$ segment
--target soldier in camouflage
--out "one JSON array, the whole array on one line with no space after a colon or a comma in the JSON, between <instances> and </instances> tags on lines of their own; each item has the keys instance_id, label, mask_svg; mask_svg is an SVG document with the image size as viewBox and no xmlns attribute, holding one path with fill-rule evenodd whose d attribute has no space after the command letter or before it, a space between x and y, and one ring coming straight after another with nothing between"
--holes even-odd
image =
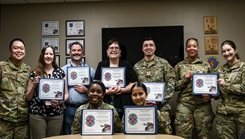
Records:
<instances>
[{"instance_id":1,"label":"soldier in camouflage","mask_svg":"<svg viewBox=\"0 0 245 139\"><path fill-rule=\"evenodd\" d=\"M187 139L192 139L192 133L194 127L197 133L198 139L208 139L210 130L212 129L212 125L214 117L214 113L213 113L210 101L211 97L207 95L192 95L192 83L191 78L193 73L207 73L211 72L209 63L205 62L198 57L198 40L194 38L191 38L186 41L186 52L188 57L182 61L176 64L174 68L176 75L175 81L176 91L180 91L177 101L176 115L175 124L176 135L181 136Z\"/></svg>"},{"instance_id":2,"label":"soldier in camouflage","mask_svg":"<svg viewBox=\"0 0 245 139\"><path fill-rule=\"evenodd\" d=\"M134 69L138 78L139 82L166 82L166 91L164 97L164 101L163 103L149 102L147 103L153 105L158 105L158 110L162 113L162 117L164 117L165 124L164 127L166 128L162 129L165 131L158 131L165 134L172 134L171 121L169 116L169 112L171 109L170 104L169 106L169 101L172 97L174 90L175 87L174 82L175 75L174 71L172 67L168 62L168 61L155 55L155 52L156 48L155 43L152 38L146 38L143 42L142 50L144 54L144 58L138 62L134 65Z\"/></svg>"},{"instance_id":3,"label":"soldier in camouflage","mask_svg":"<svg viewBox=\"0 0 245 139\"><path fill-rule=\"evenodd\" d=\"M237 48L234 42L229 40L227 40L222 43L221 47L222 51L222 54L227 63L222 66L218 69L218 71L220 75L220 79L218 79L218 83L220 87L220 100L217 107L216 114L217 118L216 123L216 128L221 139L237 139L241 133L245 130L245 74L245 62L240 61L240 58L237 52Z\"/></svg>"},{"instance_id":4,"label":"soldier in camouflage","mask_svg":"<svg viewBox=\"0 0 245 139\"><path fill-rule=\"evenodd\" d=\"M28 78L28 74L30 70L30 67L24 63L23 64L23 59L26 55L25 50L25 46L23 40L17 38L11 41L9 47L10 57L8 60L0 62L0 138L9 139L29 139L28 114L28 104L25 98L25 93L27 85Z\"/></svg>"},{"instance_id":5,"label":"soldier in camouflage","mask_svg":"<svg viewBox=\"0 0 245 139\"><path fill-rule=\"evenodd\" d=\"M115 108L111 105L103 102L102 100L104 96L106 91L105 87L103 83L99 81L94 81L91 85L89 90L88 93L89 99L89 103L82 105L77 109L72 126L71 130L72 134L80 134L81 122L81 115L82 109L112 109L114 112L114 132L121 132L122 130L122 125L118 114Z\"/></svg>"}]
</instances>

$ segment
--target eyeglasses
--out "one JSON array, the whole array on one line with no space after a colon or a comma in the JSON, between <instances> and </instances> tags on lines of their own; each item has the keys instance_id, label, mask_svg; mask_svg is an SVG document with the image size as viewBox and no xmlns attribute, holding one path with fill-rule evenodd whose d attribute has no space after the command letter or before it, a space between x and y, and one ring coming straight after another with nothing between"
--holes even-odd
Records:
<instances>
[{"instance_id":1,"label":"eyeglasses","mask_svg":"<svg viewBox=\"0 0 245 139\"><path fill-rule=\"evenodd\" d=\"M117 51L121 48L117 47L109 47L107 48L111 51Z\"/></svg>"}]
</instances>

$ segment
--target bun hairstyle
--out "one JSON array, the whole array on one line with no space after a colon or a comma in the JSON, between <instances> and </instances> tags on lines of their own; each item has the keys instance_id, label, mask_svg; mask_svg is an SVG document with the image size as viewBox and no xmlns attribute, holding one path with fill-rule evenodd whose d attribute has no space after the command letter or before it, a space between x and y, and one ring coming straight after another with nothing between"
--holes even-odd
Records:
<instances>
[{"instance_id":1,"label":"bun hairstyle","mask_svg":"<svg viewBox=\"0 0 245 139\"><path fill-rule=\"evenodd\" d=\"M137 87L142 87L145 92L148 93L147 90L146 86L142 83L140 82L136 82L131 88L131 93L133 89Z\"/></svg>"},{"instance_id":2,"label":"bun hairstyle","mask_svg":"<svg viewBox=\"0 0 245 139\"><path fill-rule=\"evenodd\" d=\"M97 84L101 86L103 93L104 95L106 93L106 89L104 83L100 81L96 80L91 83L90 88L93 84Z\"/></svg>"}]
</instances>

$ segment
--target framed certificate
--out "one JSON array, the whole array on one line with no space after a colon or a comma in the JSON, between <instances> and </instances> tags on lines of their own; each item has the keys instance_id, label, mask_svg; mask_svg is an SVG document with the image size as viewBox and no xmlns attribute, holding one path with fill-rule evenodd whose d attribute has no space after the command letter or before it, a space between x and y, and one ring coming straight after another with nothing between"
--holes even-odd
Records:
<instances>
[{"instance_id":1,"label":"framed certificate","mask_svg":"<svg viewBox=\"0 0 245 139\"><path fill-rule=\"evenodd\" d=\"M114 113L112 109L84 109L82 110L81 119L81 131L81 135L112 135L114 132Z\"/></svg>"},{"instance_id":2,"label":"framed certificate","mask_svg":"<svg viewBox=\"0 0 245 139\"><path fill-rule=\"evenodd\" d=\"M55 52L59 52L59 38L42 38L42 48L46 46L50 46L54 47L55 51Z\"/></svg>"},{"instance_id":3,"label":"framed certificate","mask_svg":"<svg viewBox=\"0 0 245 139\"><path fill-rule=\"evenodd\" d=\"M59 35L59 21L42 21L42 36Z\"/></svg>"},{"instance_id":4,"label":"framed certificate","mask_svg":"<svg viewBox=\"0 0 245 139\"><path fill-rule=\"evenodd\" d=\"M158 132L158 117L157 110L156 106L141 106L143 107L135 106L124 106L124 129L123 129L125 134L157 134Z\"/></svg>"},{"instance_id":5,"label":"framed certificate","mask_svg":"<svg viewBox=\"0 0 245 139\"><path fill-rule=\"evenodd\" d=\"M64 100L65 92L65 83L64 79L55 79L45 78L41 78L39 79L38 90L39 90L38 94L38 98L41 100L53 100L51 99L60 100Z\"/></svg>"},{"instance_id":6,"label":"framed certificate","mask_svg":"<svg viewBox=\"0 0 245 139\"><path fill-rule=\"evenodd\" d=\"M91 69L87 66L82 67L78 66L74 67L68 67L67 70L67 81L69 86L75 86L76 84L89 85L91 81L90 74L91 76L90 70Z\"/></svg>"},{"instance_id":7,"label":"framed certificate","mask_svg":"<svg viewBox=\"0 0 245 139\"><path fill-rule=\"evenodd\" d=\"M85 36L85 21L83 20L67 20L66 23L66 35L67 37L72 36Z\"/></svg>"},{"instance_id":8,"label":"framed certificate","mask_svg":"<svg viewBox=\"0 0 245 139\"><path fill-rule=\"evenodd\" d=\"M126 86L126 81L125 72L126 68L124 67L117 67L119 68L113 67L102 67L101 72L102 72L101 75L101 80L105 85L105 87L109 87L119 85L117 86L124 87Z\"/></svg>"},{"instance_id":9,"label":"framed certificate","mask_svg":"<svg viewBox=\"0 0 245 139\"><path fill-rule=\"evenodd\" d=\"M215 96L219 95L219 90L218 86L217 81L219 77L218 74L210 74L212 73L208 74L208 73L206 74L193 74L192 79L192 83L193 95L195 95L206 94Z\"/></svg>"},{"instance_id":10,"label":"framed certificate","mask_svg":"<svg viewBox=\"0 0 245 139\"><path fill-rule=\"evenodd\" d=\"M166 83L164 82L158 83L160 82L142 82L146 85L147 89L148 96L147 99L148 101L163 102L164 100L164 95L166 88Z\"/></svg>"}]
</instances>

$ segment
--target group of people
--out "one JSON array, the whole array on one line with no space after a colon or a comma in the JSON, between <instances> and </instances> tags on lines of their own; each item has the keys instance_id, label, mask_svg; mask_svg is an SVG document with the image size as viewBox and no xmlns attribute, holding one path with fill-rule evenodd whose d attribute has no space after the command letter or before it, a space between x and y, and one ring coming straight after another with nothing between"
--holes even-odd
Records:
<instances>
[{"instance_id":1,"label":"group of people","mask_svg":"<svg viewBox=\"0 0 245 139\"><path fill-rule=\"evenodd\" d=\"M149 37L144 39L142 49L145 57L134 65L127 61L120 59L121 51L119 40L115 38L108 41L107 55L109 59L99 62L96 70L82 62L83 52L83 47L79 42L75 42L70 45L70 51L71 61L61 68L57 66L55 58L55 49L51 46L44 46L39 57L37 66L33 70L27 65L23 61L26 54L24 41L18 38L11 41L9 47L10 58L5 61L0 62L0 138L23 138L29 138L36 139L63 134L75 134L80 133L80 121L82 109L114 109L114 132L122 132L123 107L128 105L143 106L147 106L156 105L158 116L158 132L163 134L175 134L184 138L191 139L194 128L198 138L203 139L210 138L209 133L212 127L215 116L210 103L212 98L220 100L217 107L216 114L216 127L219 137L223 139L236 139L245 129L245 108L244 104L245 94L245 63L240 60L235 43L229 40L224 41L221 46L221 51L224 58L227 62L215 71L211 69L209 64L201 59L198 55L199 47L197 38L189 38L186 42L185 48L187 56L184 60L178 63L173 68L166 60L155 55L156 45L153 39ZM49 101L43 101L38 98L38 82L40 78L47 78L66 79L68 67L74 67L77 66L85 66L89 67L92 83L88 86L80 84L73 86L65 85L64 101L53 100ZM219 78L217 82L219 86L220 92L220 96L211 96L206 94L196 95L192 95L192 75L196 73L219 73ZM101 81L101 67L125 67L126 86L122 88L118 85L107 87ZM163 102L158 102L146 101L148 95L146 87L142 82L166 82L166 89ZM172 127L169 112L171 109L169 102L175 91L179 91L177 101L175 119ZM173 127L175 132L173 133Z\"/></svg>"}]
</instances>

